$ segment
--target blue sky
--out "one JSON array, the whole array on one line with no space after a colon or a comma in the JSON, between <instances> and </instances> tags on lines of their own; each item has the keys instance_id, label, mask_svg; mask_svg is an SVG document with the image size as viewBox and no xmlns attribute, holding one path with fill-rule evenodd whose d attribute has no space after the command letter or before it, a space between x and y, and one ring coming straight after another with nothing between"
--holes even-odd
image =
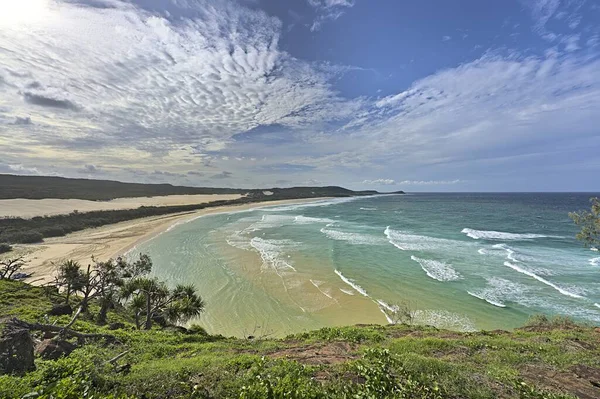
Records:
<instances>
[{"instance_id":1,"label":"blue sky","mask_svg":"<svg viewBox=\"0 0 600 399\"><path fill-rule=\"evenodd\" d=\"M0 4L0 173L34 174L113 179L127 181L237 187L309 185L341 185L357 189L427 191L599 191L600 153L600 2L596 0L411 1L321 0L4 0Z\"/></svg>"}]
</instances>

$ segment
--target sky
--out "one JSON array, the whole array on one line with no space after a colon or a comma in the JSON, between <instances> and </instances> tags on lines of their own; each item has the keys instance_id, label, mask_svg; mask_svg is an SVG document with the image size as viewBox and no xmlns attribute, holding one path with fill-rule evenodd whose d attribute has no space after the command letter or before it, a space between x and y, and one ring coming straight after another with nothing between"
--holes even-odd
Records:
<instances>
[{"instance_id":1,"label":"sky","mask_svg":"<svg viewBox=\"0 0 600 399\"><path fill-rule=\"evenodd\" d=\"M305 185L340 185L355 189L422 191L600 191L600 0L115 0L1 0L0 5L0 173L47 175L153 183L244 188Z\"/></svg>"}]
</instances>

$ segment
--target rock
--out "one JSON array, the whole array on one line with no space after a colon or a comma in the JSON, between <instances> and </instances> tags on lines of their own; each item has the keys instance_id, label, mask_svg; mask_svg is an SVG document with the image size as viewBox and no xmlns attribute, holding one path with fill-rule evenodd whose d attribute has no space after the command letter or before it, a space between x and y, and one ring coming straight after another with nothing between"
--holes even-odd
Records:
<instances>
[{"instance_id":1,"label":"rock","mask_svg":"<svg viewBox=\"0 0 600 399\"><path fill-rule=\"evenodd\" d=\"M0 340L0 375L5 374L21 374L35 369L34 360L34 343L29 331L26 330L6 331Z\"/></svg>"},{"instance_id":2,"label":"rock","mask_svg":"<svg viewBox=\"0 0 600 399\"><path fill-rule=\"evenodd\" d=\"M114 330L123 329L125 328L125 324L121 322L112 322L114 323L110 323L108 327L109 330Z\"/></svg>"},{"instance_id":3,"label":"rock","mask_svg":"<svg viewBox=\"0 0 600 399\"><path fill-rule=\"evenodd\" d=\"M56 360L62 357L67 357L75 348L76 350L76 345L64 340L56 340L48 339L41 342L36 348L36 353L40 355L43 359L52 360Z\"/></svg>"},{"instance_id":4,"label":"rock","mask_svg":"<svg viewBox=\"0 0 600 399\"><path fill-rule=\"evenodd\" d=\"M48 315L54 316L71 315L73 314L73 310L72 307L68 304L57 304L52 307L52 308L48 313Z\"/></svg>"}]
</instances>

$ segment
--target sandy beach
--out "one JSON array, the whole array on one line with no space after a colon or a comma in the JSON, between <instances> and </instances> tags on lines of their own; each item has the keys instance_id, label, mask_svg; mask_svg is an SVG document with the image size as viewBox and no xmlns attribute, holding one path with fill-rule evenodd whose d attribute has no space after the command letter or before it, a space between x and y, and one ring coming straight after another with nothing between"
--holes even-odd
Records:
<instances>
[{"instance_id":1,"label":"sandy beach","mask_svg":"<svg viewBox=\"0 0 600 399\"><path fill-rule=\"evenodd\" d=\"M11 255L24 254L27 262L24 272L33 274L27 281L36 284L43 284L52 280L57 264L65 260L70 259L80 262L83 267L92 262L92 256L101 261L117 257L125 253L139 243L146 241L167 230L172 226L206 215L225 212L240 211L267 206L308 202L320 200L316 199L307 199L271 201L240 205L209 208L196 211L143 218L76 232L63 237L47 238L43 243L28 245L17 245Z\"/></svg>"},{"instance_id":2,"label":"sandy beach","mask_svg":"<svg viewBox=\"0 0 600 399\"><path fill-rule=\"evenodd\" d=\"M76 199L10 199L0 200L0 218L7 217L12 217L31 218L37 216L47 216L70 213L76 210L80 212L86 212L104 210L134 209L143 206L169 206L197 204L221 200L231 200L241 198L240 194L217 194L213 195L177 195L146 197L118 198L110 201L95 201Z\"/></svg>"}]
</instances>

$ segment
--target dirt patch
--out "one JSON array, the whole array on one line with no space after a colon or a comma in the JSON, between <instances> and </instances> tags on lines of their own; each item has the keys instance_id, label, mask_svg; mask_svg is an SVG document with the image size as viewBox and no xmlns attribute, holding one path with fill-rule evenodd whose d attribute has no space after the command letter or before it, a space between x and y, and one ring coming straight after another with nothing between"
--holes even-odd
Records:
<instances>
[{"instance_id":1,"label":"dirt patch","mask_svg":"<svg viewBox=\"0 0 600 399\"><path fill-rule=\"evenodd\" d=\"M528 382L540 388L544 388L559 392L568 393L573 395L581 399L596 399L600 397L600 369L582 365L573 366L569 371L557 371L546 367L529 365L521 373L522 377Z\"/></svg>"},{"instance_id":2,"label":"dirt patch","mask_svg":"<svg viewBox=\"0 0 600 399\"><path fill-rule=\"evenodd\" d=\"M304 364L317 365L343 363L360 357L355 353L358 346L347 342L333 342L324 344L313 344L304 346L282 349L268 354L269 357L276 358L284 358L288 360L294 360Z\"/></svg>"}]
</instances>

